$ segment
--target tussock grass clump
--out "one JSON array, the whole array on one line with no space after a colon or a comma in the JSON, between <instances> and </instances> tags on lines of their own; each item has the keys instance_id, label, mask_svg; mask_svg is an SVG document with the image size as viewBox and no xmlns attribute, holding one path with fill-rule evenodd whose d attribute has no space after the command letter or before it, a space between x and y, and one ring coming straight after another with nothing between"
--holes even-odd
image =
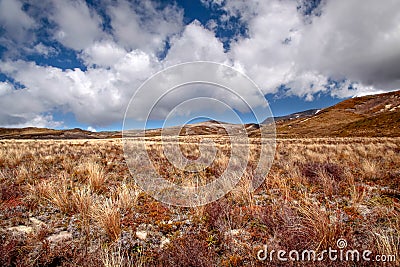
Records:
<instances>
[{"instance_id":1,"label":"tussock grass clump","mask_svg":"<svg viewBox=\"0 0 400 267\"><path fill-rule=\"evenodd\" d=\"M115 189L112 193L113 200L120 210L126 212L132 210L137 203L139 196L141 192L136 186L130 184L124 183L123 183Z\"/></svg>"},{"instance_id":2,"label":"tussock grass clump","mask_svg":"<svg viewBox=\"0 0 400 267\"><path fill-rule=\"evenodd\" d=\"M374 230L372 233L376 244L377 250L381 255L394 255L398 260L400 256L400 235L398 226L396 227L392 227L395 225L392 225L386 229L382 229L382 228Z\"/></svg>"},{"instance_id":3,"label":"tussock grass clump","mask_svg":"<svg viewBox=\"0 0 400 267\"><path fill-rule=\"evenodd\" d=\"M121 218L119 208L117 204L112 199L108 199L108 198L103 201L94 205L91 211L91 215L94 220L105 232L109 238L113 241L115 241L119 239L121 232Z\"/></svg>"},{"instance_id":4,"label":"tussock grass clump","mask_svg":"<svg viewBox=\"0 0 400 267\"><path fill-rule=\"evenodd\" d=\"M104 267L128 267L135 266L139 267L143 266L143 263L139 261L139 260L135 262L133 258L131 257L130 253L119 246L105 246L102 251L101 255L101 259Z\"/></svg>"},{"instance_id":5,"label":"tussock grass clump","mask_svg":"<svg viewBox=\"0 0 400 267\"><path fill-rule=\"evenodd\" d=\"M84 173L85 173L85 178L87 179L87 183L92 191L99 192L106 189L106 186L107 176L105 175L104 168L100 166L96 163L92 161L89 161L84 163L81 167L82 168Z\"/></svg>"},{"instance_id":6,"label":"tussock grass clump","mask_svg":"<svg viewBox=\"0 0 400 267\"><path fill-rule=\"evenodd\" d=\"M36 186L31 188L31 193L37 196L36 198L43 199L51 203L62 212L66 214L71 214L75 212L76 208L74 200L72 196L72 183L65 175L61 175L58 181L56 180L48 181L44 181Z\"/></svg>"}]
</instances>

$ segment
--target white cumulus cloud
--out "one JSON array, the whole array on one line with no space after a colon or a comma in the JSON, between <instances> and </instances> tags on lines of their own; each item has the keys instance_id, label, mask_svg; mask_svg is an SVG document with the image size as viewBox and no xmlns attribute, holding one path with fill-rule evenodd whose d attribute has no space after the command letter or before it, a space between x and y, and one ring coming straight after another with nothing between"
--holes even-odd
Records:
<instances>
[{"instance_id":1,"label":"white cumulus cloud","mask_svg":"<svg viewBox=\"0 0 400 267\"><path fill-rule=\"evenodd\" d=\"M89 46L95 41L100 39L104 34L101 27L102 21L99 15L94 10L90 9L84 1L62 0L57 0L53 2L54 6L54 10L50 17L55 22L57 26L54 32L55 38L65 46L77 50L82 50Z\"/></svg>"},{"instance_id":2,"label":"white cumulus cloud","mask_svg":"<svg viewBox=\"0 0 400 267\"><path fill-rule=\"evenodd\" d=\"M121 121L130 98L138 87L150 76L166 67L179 63L198 60L219 62L231 65L245 73L257 83L265 94L277 92L282 84L286 87L286 95L296 95L310 101L322 91L338 97L348 97L400 89L400 0L389 0L382 2L371 0L324 0L315 11L305 15L303 11L311 6L303 0L257 0L253 1L231 0L201 0L207 7L222 12L220 18L214 18L205 25L196 20L185 25L184 10L173 3L167 4L154 1L104 1L97 5L90 5L81 0L47 1L43 4L31 2L36 12L23 7L22 1L0 0L0 26L4 34L0 38L0 44L8 49L0 63L0 71L13 81L0 83L0 125L14 126L33 125L52 126L63 125L51 116L52 112L72 112L78 121L97 128ZM39 27L43 33L51 34L50 40L74 51L84 65L84 69L64 69L10 56L23 52L49 57L61 52L42 40L37 40ZM224 50L224 37L217 37L218 29L226 30L232 18L236 18L246 29L245 34L230 37L229 51ZM155 93L163 92L163 88L156 87L141 94L143 106L149 105ZM177 94L174 99L165 99L161 108L169 108L184 96ZM193 97L215 92L203 88L193 93ZM247 97L252 96L244 85L237 92ZM51 24L40 24L46 18Z\"/></svg>"}]
</instances>

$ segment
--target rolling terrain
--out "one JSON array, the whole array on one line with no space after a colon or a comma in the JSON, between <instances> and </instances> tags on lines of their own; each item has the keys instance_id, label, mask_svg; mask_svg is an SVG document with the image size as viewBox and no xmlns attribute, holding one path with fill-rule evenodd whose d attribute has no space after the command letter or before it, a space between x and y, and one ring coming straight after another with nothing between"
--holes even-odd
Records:
<instances>
[{"instance_id":1,"label":"rolling terrain","mask_svg":"<svg viewBox=\"0 0 400 267\"><path fill-rule=\"evenodd\" d=\"M274 117L276 128L277 137L282 138L305 137L395 137L400 136L400 91L381 94L347 99L335 105L321 110L313 109L278 117ZM14 128L0 128L0 139L93 139L118 138L122 136L121 132L116 131L104 132L92 132L79 129L59 130L29 127L20 129ZM166 128L162 132L166 135L179 134L180 136L207 135L227 135L227 128L231 134L239 134L245 129L250 137L254 137L259 136L259 127L268 127L271 119L267 118L260 124L235 125L216 121L209 121L185 125L181 130L181 126ZM150 129L145 132L139 130L125 131L124 135L130 137L146 136L149 137L161 135L161 129Z\"/></svg>"}]
</instances>

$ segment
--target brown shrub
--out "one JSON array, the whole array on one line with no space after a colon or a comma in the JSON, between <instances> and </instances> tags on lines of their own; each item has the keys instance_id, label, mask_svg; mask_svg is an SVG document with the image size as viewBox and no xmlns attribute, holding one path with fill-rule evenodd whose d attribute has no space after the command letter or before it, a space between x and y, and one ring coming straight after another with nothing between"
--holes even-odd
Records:
<instances>
[{"instance_id":1,"label":"brown shrub","mask_svg":"<svg viewBox=\"0 0 400 267\"><path fill-rule=\"evenodd\" d=\"M161 252L158 261L159 266L176 266L199 267L205 267L218 266L218 260L217 255L214 250L210 247L206 241L207 237L207 233L200 233L198 234L189 234L181 237L174 240L168 248Z\"/></svg>"}]
</instances>

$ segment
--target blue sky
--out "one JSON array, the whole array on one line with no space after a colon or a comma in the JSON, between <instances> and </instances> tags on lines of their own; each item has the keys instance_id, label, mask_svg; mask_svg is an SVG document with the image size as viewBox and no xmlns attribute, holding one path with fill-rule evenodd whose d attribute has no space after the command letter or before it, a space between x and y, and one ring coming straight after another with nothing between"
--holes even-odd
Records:
<instances>
[{"instance_id":1,"label":"blue sky","mask_svg":"<svg viewBox=\"0 0 400 267\"><path fill-rule=\"evenodd\" d=\"M224 64L243 72L257 84L270 105L273 115L278 116L308 109L326 107L350 97L396 90L400 88L400 17L398 13L400 2L395 0L381 4L373 0L360 1L332 0L255 0L251 1L235 0L153 1L101 0L85 1L79 0L49 1L0 0L0 121L0 127L24 127L31 126L57 128L76 128L99 130L120 130L124 114L130 99L142 83L151 76L167 67L186 62L197 61L210 61ZM152 101L153 91L149 90L141 101ZM151 127L160 126L162 119L148 122ZM250 91L244 88L238 93L250 97ZM172 101L163 107L170 111L172 107ZM247 123L250 116L239 112Z\"/></svg>"}]
</instances>

